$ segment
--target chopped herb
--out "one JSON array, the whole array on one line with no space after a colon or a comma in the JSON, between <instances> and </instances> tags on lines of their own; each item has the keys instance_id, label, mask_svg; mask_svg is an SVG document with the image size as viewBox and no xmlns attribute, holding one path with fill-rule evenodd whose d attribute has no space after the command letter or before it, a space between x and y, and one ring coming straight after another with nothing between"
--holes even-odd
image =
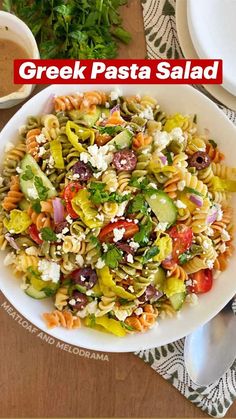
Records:
<instances>
[{"instance_id":1,"label":"chopped herb","mask_svg":"<svg viewBox=\"0 0 236 419\"><path fill-rule=\"evenodd\" d=\"M98 125L97 129L99 130L100 134L107 134L111 136L114 136L124 130L125 129L121 126L116 126L100 127Z\"/></svg>"},{"instance_id":2,"label":"chopped herb","mask_svg":"<svg viewBox=\"0 0 236 419\"><path fill-rule=\"evenodd\" d=\"M107 266L113 269L117 268L120 261L122 260L123 256L123 252L114 245L110 244L107 244L108 248L107 252L102 255L102 259L103 259Z\"/></svg>"},{"instance_id":3,"label":"chopped herb","mask_svg":"<svg viewBox=\"0 0 236 419\"><path fill-rule=\"evenodd\" d=\"M101 245L99 239L95 236L90 236L89 241L90 239L91 244L93 244L95 246L100 248Z\"/></svg>"},{"instance_id":4,"label":"chopped herb","mask_svg":"<svg viewBox=\"0 0 236 419\"><path fill-rule=\"evenodd\" d=\"M50 242L55 242L57 241L57 237L53 230L49 227L45 227L41 229L41 234L42 240Z\"/></svg>"},{"instance_id":5,"label":"chopped herb","mask_svg":"<svg viewBox=\"0 0 236 419\"><path fill-rule=\"evenodd\" d=\"M41 204L39 199L37 199L31 204L33 205L31 205L34 211L39 214L40 212L41 214Z\"/></svg>"},{"instance_id":6,"label":"chopped herb","mask_svg":"<svg viewBox=\"0 0 236 419\"><path fill-rule=\"evenodd\" d=\"M49 287L42 288L44 289L42 290L46 295L48 297L53 296L56 292L58 288L58 284L54 284L54 286L52 285Z\"/></svg>"},{"instance_id":7,"label":"chopped herb","mask_svg":"<svg viewBox=\"0 0 236 419\"><path fill-rule=\"evenodd\" d=\"M144 225L142 223L140 226L140 230L134 236L134 241L139 243L142 247L143 246L147 245L149 241L149 237L152 231L152 222L150 217L148 217L148 219Z\"/></svg>"},{"instance_id":8,"label":"chopped herb","mask_svg":"<svg viewBox=\"0 0 236 419\"><path fill-rule=\"evenodd\" d=\"M195 189L189 187L185 187L184 189L184 193L185 192L197 195L202 197L203 195Z\"/></svg>"},{"instance_id":9,"label":"chopped herb","mask_svg":"<svg viewBox=\"0 0 236 419\"><path fill-rule=\"evenodd\" d=\"M37 176L35 176L34 180L34 184L36 189L38 193L38 196L40 200L46 200L48 197L48 192L50 190L46 187L45 187L41 178Z\"/></svg>"},{"instance_id":10,"label":"chopped herb","mask_svg":"<svg viewBox=\"0 0 236 419\"><path fill-rule=\"evenodd\" d=\"M114 141L114 145L116 149L117 150L123 149L122 148L122 146L118 144L115 142Z\"/></svg>"},{"instance_id":11,"label":"chopped herb","mask_svg":"<svg viewBox=\"0 0 236 419\"><path fill-rule=\"evenodd\" d=\"M73 288L73 290L76 290L80 292L85 294L87 289L85 288L87 287L84 287L78 284L76 284ZM63 284L64 286L64 283Z\"/></svg>"},{"instance_id":12,"label":"chopped herb","mask_svg":"<svg viewBox=\"0 0 236 419\"><path fill-rule=\"evenodd\" d=\"M168 165L172 165L173 161L172 156L170 152L167 152L166 155L168 163Z\"/></svg>"},{"instance_id":13,"label":"chopped herb","mask_svg":"<svg viewBox=\"0 0 236 419\"><path fill-rule=\"evenodd\" d=\"M129 185L137 188L142 190L146 190L148 184L150 183L148 179L146 178L140 180L140 178L136 177L131 177L130 182L129 180Z\"/></svg>"},{"instance_id":14,"label":"chopped herb","mask_svg":"<svg viewBox=\"0 0 236 419\"><path fill-rule=\"evenodd\" d=\"M31 166L27 165L23 175L22 174L22 179L26 181L31 180L34 178L34 173L32 171Z\"/></svg>"},{"instance_id":15,"label":"chopped herb","mask_svg":"<svg viewBox=\"0 0 236 419\"><path fill-rule=\"evenodd\" d=\"M178 258L179 264L182 265L186 263L187 263L187 262L191 257L189 253L190 252L185 252L187 253L182 253Z\"/></svg>"},{"instance_id":16,"label":"chopped herb","mask_svg":"<svg viewBox=\"0 0 236 419\"><path fill-rule=\"evenodd\" d=\"M118 298L118 303L121 305L125 305L129 303L130 301L124 298L120 298L122 297Z\"/></svg>"},{"instance_id":17,"label":"chopped herb","mask_svg":"<svg viewBox=\"0 0 236 419\"><path fill-rule=\"evenodd\" d=\"M159 246L153 246L147 250L143 256L142 261L144 264L148 262L148 260L152 259L153 257L157 255L160 251L158 247Z\"/></svg>"},{"instance_id":18,"label":"chopped herb","mask_svg":"<svg viewBox=\"0 0 236 419\"><path fill-rule=\"evenodd\" d=\"M128 200L130 198L130 194L125 195L121 195L115 192L110 193L106 191L105 190L105 184L103 183L95 182L91 182L88 190L90 194L90 198L92 202L96 205L99 205L106 202L112 202L121 203Z\"/></svg>"},{"instance_id":19,"label":"chopped herb","mask_svg":"<svg viewBox=\"0 0 236 419\"><path fill-rule=\"evenodd\" d=\"M129 325L122 321L120 321L121 326L125 329L129 331L133 331L135 329L133 327Z\"/></svg>"},{"instance_id":20,"label":"chopped herb","mask_svg":"<svg viewBox=\"0 0 236 419\"><path fill-rule=\"evenodd\" d=\"M143 194L139 194L134 197L134 198L130 203L128 209L128 213L131 214L138 212L144 214L147 212L148 205Z\"/></svg>"},{"instance_id":21,"label":"chopped herb","mask_svg":"<svg viewBox=\"0 0 236 419\"><path fill-rule=\"evenodd\" d=\"M218 148L217 147L217 143L213 140L211 139L207 141L213 146L214 149Z\"/></svg>"}]
</instances>

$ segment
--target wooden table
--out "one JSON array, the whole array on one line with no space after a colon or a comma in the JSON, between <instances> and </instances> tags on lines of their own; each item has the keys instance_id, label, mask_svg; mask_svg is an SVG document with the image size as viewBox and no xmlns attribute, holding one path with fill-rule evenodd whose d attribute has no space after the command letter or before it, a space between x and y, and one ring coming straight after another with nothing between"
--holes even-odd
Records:
<instances>
[{"instance_id":1,"label":"wooden table","mask_svg":"<svg viewBox=\"0 0 236 419\"><path fill-rule=\"evenodd\" d=\"M87 358L58 348L53 344L47 343L14 321L4 309L0 307L0 327L1 331L0 348L0 417L208 417L186 400L167 382L163 379L141 360L132 354L108 354L109 362ZM123 9L123 15L126 26L133 34L133 43L128 47L120 47L120 58L145 58L145 43L140 2L136 0L130 0L129 7ZM6 111L0 110L0 130L19 107L15 107ZM235 403L226 417L236 417L236 403ZM5 300L4 296L0 294L0 306ZM43 86L35 89L34 93L40 90Z\"/></svg>"}]
</instances>

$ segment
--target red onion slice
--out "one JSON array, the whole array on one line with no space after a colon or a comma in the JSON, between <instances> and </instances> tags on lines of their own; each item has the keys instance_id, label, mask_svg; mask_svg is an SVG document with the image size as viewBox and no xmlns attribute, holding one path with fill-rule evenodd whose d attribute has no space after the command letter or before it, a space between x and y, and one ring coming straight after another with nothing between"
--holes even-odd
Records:
<instances>
[{"instance_id":1,"label":"red onion slice","mask_svg":"<svg viewBox=\"0 0 236 419\"><path fill-rule=\"evenodd\" d=\"M217 217L217 210L215 209L207 218L207 223L210 224L214 223L216 221Z\"/></svg>"},{"instance_id":2,"label":"red onion slice","mask_svg":"<svg viewBox=\"0 0 236 419\"><path fill-rule=\"evenodd\" d=\"M52 202L53 206L54 218L55 224L61 223L64 219L64 207L60 198L56 197Z\"/></svg>"},{"instance_id":3,"label":"red onion slice","mask_svg":"<svg viewBox=\"0 0 236 419\"><path fill-rule=\"evenodd\" d=\"M8 233L4 235L6 236L5 237L8 242L9 242L10 246L16 250L20 250L20 248L17 244L12 236Z\"/></svg>"},{"instance_id":4,"label":"red onion slice","mask_svg":"<svg viewBox=\"0 0 236 419\"><path fill-rule=\"evenodd\" d=\"M111 116L114 112L119 111L120 111L120 106L118 105L114 106L110 111L110 114Z\"/></svg>"},{"instance_id":5,"label":"red onion slice","mask_svg":"<svg viewBox=\"0 0 236 419\"><path fill-rule=\"evenodd\" d=\"M160 159L163 165L166 165L167 163L167 157L163 155L160 155Z\"/></svg>"},{"instance_id":6,"label":"red onion slice","mask_svg":"<svg viewBox=\"0 0 236 419\"><path fill-rule=\"evenodd\" d=\"M190 195L190 201L192 202L199 207L202 207L203 203L203 201L202 197L195 195Z\"/></svg>"}]
</instances>

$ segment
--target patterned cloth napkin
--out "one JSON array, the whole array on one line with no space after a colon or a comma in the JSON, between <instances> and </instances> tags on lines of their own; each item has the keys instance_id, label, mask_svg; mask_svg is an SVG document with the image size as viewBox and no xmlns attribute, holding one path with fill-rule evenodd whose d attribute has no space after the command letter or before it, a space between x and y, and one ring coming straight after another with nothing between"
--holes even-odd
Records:
<instances>
[{"instance_id":1,"label":"patterned cloth napkin","mask_svg":"<svg viewBox=\"0 0 236 419\"><path fill-rule=\"evenodd\" d=\"M236 397L236 361L220 380L206 387L199 387L192 382L186 370L184 362L184 339L172 343L161 347L139 352L135 354L151 365L151 367L163 377L174 385L186 398L198 406L205 412L214 417L224 417ZM142 0L145 32L148 58L154 59L163 58L184 58L177 36L175 18L175 0ZM236 113L219 103L201 86L195 86L218 104L232 122L236 124ZM236 299L232 306L236 315Z\"/></svg>"}]
</instances>

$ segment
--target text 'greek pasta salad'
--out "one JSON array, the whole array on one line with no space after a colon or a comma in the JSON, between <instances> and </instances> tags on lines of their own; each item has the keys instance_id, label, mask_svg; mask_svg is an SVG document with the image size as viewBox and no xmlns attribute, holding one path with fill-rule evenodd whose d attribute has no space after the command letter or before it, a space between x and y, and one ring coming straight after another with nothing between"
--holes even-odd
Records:
<instances>
[{"instance_id":1,"label":"text 'greek pasta salad'","mask_svg":"<svg viewBox=\"0 0 236 419\"><path fill-rule=\"evenodd\" d=\"M117 89L108 94L96 91L55 97L50 112L40 116L30 116L25 125L19 128L19 139L16 145L7 143L0 184L1 202L1 222L0 248L8 251L4 261L21 279L21 287L28 296L35 299L51 298L56 306L52 312L42 314L49 328L60 326L71 328L85 326L120 336L132 333L146 331L154 325L159 317L172 316L186 303L196 304L198 294L210 291L214 283L215 275L227 268L227 262L233 251L232 239L233 229L230 201L231 193L236 191L236 169L223 165L224 156L207 132L202 136L197 130L197 115L189 116L178 114L169 116L161 110L157 100L148 96L124 97Z\"/></svg>"}]
</instances>

